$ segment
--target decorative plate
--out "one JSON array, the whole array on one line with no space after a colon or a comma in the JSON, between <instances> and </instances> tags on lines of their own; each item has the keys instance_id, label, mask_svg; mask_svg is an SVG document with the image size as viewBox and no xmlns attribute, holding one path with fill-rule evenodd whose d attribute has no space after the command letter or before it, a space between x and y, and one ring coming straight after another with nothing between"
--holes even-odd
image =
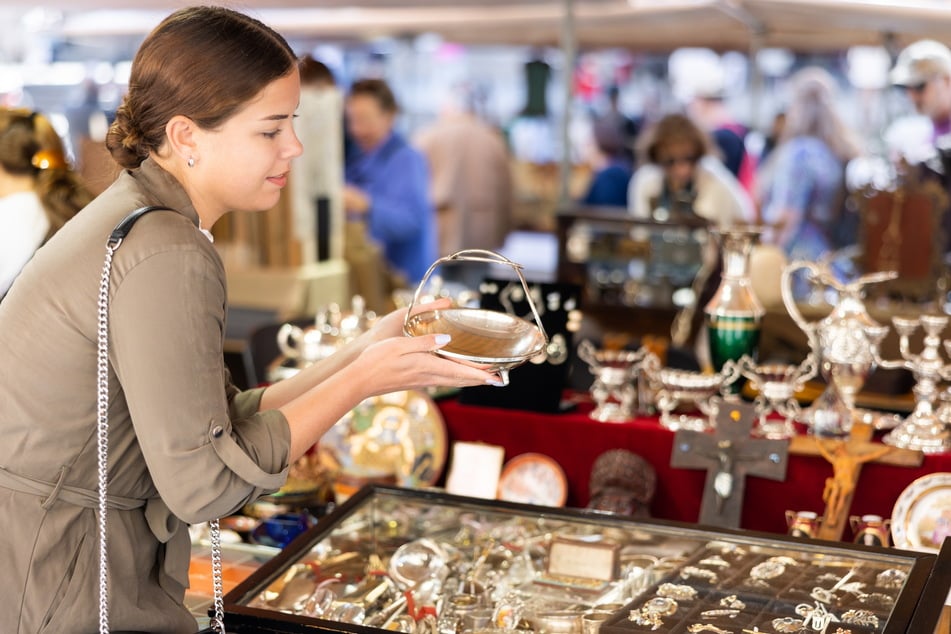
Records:
<instances>
[{"instance_id":1,"label":"decorative plate","mask_svg":"<svg viewBox=\"0 0 951 634\"><path fill-rule=\"evenodd\" d=\"M550 457L537 453L526 453L514 457L505 464L500 477L498 488L498 499L514 502L557 507L563 506L567 497L567 479L560 465Z\"/></svg>"},{"instance_id":2,"label":"decorative plate","mask_svg":"<svg viewBox=\"0 0 951 634\"><path fill-rule=\"evenodd\" d=\"M945 537L951 535L951 473L943 472L920 477L907 486L896 501L892 514L891 528L892 536L895 547L937 553Z\"/></svg>"},{"instance_id":3,"label":"decorative plate","mask_svg":"<svg viewBox=\"0 0 951 634\"><path fill-rule=\"evenodd\" d=\"M412 487L433 485L439 479L447 457L447 434L444 420L432 399L425 392L411 390L390 393L366 399L337 422L320 440L319 447L323 460L330 463L331 468L346 473L379 476L394 476L399 485Z\"/></svg>"}]
</instances>

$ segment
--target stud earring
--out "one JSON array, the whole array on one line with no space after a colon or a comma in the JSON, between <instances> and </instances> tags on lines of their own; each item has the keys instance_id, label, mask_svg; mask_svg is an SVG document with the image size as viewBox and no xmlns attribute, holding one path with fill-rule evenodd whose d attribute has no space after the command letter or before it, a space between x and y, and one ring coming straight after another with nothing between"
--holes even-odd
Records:
<instances>
[{"instance_id":1,"label":"stud earring","mask_svg":"<svg viewBox=\"0 0 951 634\"><path fill-rule=\"evenodd\" d=\"M187 160L187 166L190 168L195 166L196 162L194 158L195 157L189 157Z\"/></svg>"}]
</instances>

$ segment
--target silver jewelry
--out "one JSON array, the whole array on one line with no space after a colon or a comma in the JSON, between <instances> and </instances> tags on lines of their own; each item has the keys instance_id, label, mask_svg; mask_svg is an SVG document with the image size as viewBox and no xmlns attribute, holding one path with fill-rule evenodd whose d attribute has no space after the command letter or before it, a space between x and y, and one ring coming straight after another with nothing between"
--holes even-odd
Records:
<instances>
[{"instance_id":1,"label":"silver jewelry","mask_svg":"<svg viewBox=\"0 0 951 634\"><path fill-rule=\"evenodd\" d=\"M889 589L897 589L902 587L907 578L907 573L897 569L887 569L876 575L876 586Z\"/></svg>"},{"instance_id":2,"label":"silver jewelry","mask_svg":"<svg viewBox=\"0 0 951 634\"><path fill-rule=\"evenodd\" d=\"M826 609L825 605L817 601L813 607L807 604L800 604L796 606L795 610L797 614L803 617L803 626L812 628L813 631L820 632L824 632L831 622L838 622L840 619Z\"/></svg>"},{"instance_id":3,"label":"silver jewelry","mask_svg":"<svg viewBox=\"0 0 951 634\"><path fill-rule=\"evenodd\" d=\"M716 583L718 579L717 575L712 571L692 566L685 566L680 573L681 578L687 579L692 578L698 578L703 579L712 583Z\"/></svg>"},{"instance_id":4,"label":"silver jewelry","mask_svg":"<svg viewBox=\"0 0 951 634\"><path fill-rule=\"evenodd\" d=\"M814 587L810 594L810 597L822 603L830 604L834 601L835 597L834 593L831 590L819 587Z\"/></svg>"},{"instance_id":5,"label":"silver jewelry","mask_svg":"<svg viewBox=\"0 0 951 634\"><path fill-rule=\"evenodd\" d=\"M706 566L710 566L714 567L723 568L730 567L730 564L719 555L714 555L714 556L703 559L699 561L699 565Z\"/></svg>"},{"instance_id":6,"label":"silver jewelry","mask_svg":"<svg viewBox=\"0 0 951 634\"><path fill-rule=\"evenodd\" d=\"M894 604L894 598L883 593L875 592L876 593L860 594L858 596L858 601L864 605L872 605L884 608L891 608Z\"/></svg>"},{"instance_id":7,"label":"silver jewelry","mask_svg":"<svg viewBox=\"0 0 951 634\"><path fill-rule=\"evenodd\" d=\"M725 616L730 618L734 618L741 613L741 609L730 608L725 609L718 609L708 610L701 612L701 617L705 619L710 619Z\"/></svg>"},{"instance_id":8,"label":"silver jewelry","mask_svg":"<svg viewBox=\"0 0 951 634\"><path fill-rule=\"evenodd\" d=\"M189 157L187 160L187 166L190 168L195 166L196 162L194 158L195 157Z\"/></svg>"},{"instance_id":9,"label":"silver jewelry","mask_svg":"<svg viewBox=\"0 0 951 634\"><path fill-rule=\"evenodd\" d=\"M804 625L804 621L801 619L797 619L790 617L785 617L781 618L772 619L772 626L775 631L783 634L800 632Z\"/></svg>"},{"instance_id":10,"label":"silver jewelry","mask_svg":"<svg viewBox=\"0 0 951 634\"><path fill-rule=\"evenodd\" d=\"M770 560L754 565L750 571L750 577L759 581L773 579L780 576L785 572L786 568L785 564L781 562Z\"/></svg>"},{"instance_id":11,"label":"silver jewelry","mask_svg":"<svg viewBox=\"0 0 951 634\"><path fill-rule=\"evenodd\" d=\"M733 594L725 597L720 600L719 605L725 607L742 611L747 607L745 603L737 598L737 595Z\"/></svg>"},{"instance_id":12,"label":"silver jewelry","mask_svg":"<svg viewBox=\"0 0 951 634\"><path fill-rule=\"evenodd\" d=\"M878 627L879 623L879 617L869 610L860 610L851 609L842 614L841 620L846 623L867 626Z\"/></svg>"},{"instance_id":13,"label":"silver jewelry","mask_svg":"<svg viewBox=\"0 0 951 634\"><path fill-rule=\"evenodd\" d=\"M657 595L661 597L666 597L679 600L691 600L696 598L698 593L696 589L688 585L668 583L663 583L658 588Z\"/></svg>"},{"instance_id":14,"label":"silver jewelry","mask_svg":"<svg viewBox=\"0 0 951 634\"><path fill-rule=\"evenodd\" d=\"M711 632L715 634L733 634L733 632L710 624L696 624L691 624L686 630L692 634L704 632Z\"/></svg>"}]
</instances>

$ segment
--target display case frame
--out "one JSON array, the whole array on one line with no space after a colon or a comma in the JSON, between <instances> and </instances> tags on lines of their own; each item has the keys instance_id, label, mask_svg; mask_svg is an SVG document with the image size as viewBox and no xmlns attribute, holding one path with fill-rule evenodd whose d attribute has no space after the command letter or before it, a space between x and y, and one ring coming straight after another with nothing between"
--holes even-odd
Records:
<instances>
[{"instance_id":1,"label":"display case frame","mask_svg":"<svg viewBox=\"0 0 951 634\"><path fill-rule=\"evenodd\" d=\"M837 611L841 617L851 605L853 615L874 612L881 621L877 627L864 627L836 622L824 631L833 634L838 626L853 634L926 634L934 631L951 584L951 549L946 545L938 554L805 539L766 533L709 527L672 521L646 520L575 509L552 508L457 496L438 491L371 485L362 489L303 534L226 595L224 603L226 631L235 634L291 632L348 632L356 634L379 634L383 628L288 613L260 605L262 596L319 547L330 544L333 536L345 535L346 522L364 522L385 507L409 514L412 509L440 509L457 518L474 513L484 518L506 519L546 526L557 535L568 527L585 536L615 536L648 535L662 546L654 553L675 552L681 541L705 548L723 548L723 558L730 560L729 550L742 547L757 555L756 562L797 559L814 566L818 560L831 574L835 566L868 572L896 569L903 573L904 581L893 595L871 587L864 594L891 597L892 607L867 610L849 597ZM652 631L679 632L716 630L690 630L688 620L663 615L658 628L646 605L660 595L660 585L673 581L695 583L695 579L679 579L676 565L668 575L660 574L644 580L639 592L612 603L612 613L600 625L602 634L635 634ZM565 602L580 606L575 611L590 612L604 594L586 594L569 583L564 588ZM736 627L721 627L722 631L774 632L762 626L765 617L737 619L725 614L725 623ZM382 534L384 524L392 534L394 522L378 516L371 529L379 553L383 536L392 555L402 537ZM740 596L740 605L752 597L731 586L709 593L712 598L726 598L727 593ZM679 561L680 570L697 563L703 551L695 550L683 561ZM426 536L416 528L406 533L403 544ZM539 627L536 620L528 619L535 631L557 632L559 626ZM721 621L711 616L691 621L720 627ZM560 596L560 588L546 584L548 597ZM714 602L702 606L704 611L722 608L726 603ZM773 618L793 618L788 609ZM817 586L833 587L832 582L820 583L817 576ZM640 614L647 614L640 624L635 619ZM739 570L753 561L730 568ZM786 609L799 601L788 600ZM822 631L803 628L803 632ZM492 608L499 614L498 603Z\"/></svg>"}]
</instances>

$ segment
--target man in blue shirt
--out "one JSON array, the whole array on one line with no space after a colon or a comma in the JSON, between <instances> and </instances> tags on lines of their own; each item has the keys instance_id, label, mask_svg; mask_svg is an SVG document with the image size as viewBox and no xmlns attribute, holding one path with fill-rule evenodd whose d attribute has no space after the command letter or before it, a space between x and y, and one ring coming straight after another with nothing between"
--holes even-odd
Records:
<instances>
[{"instance_id":1,"label":"man in blue shirt","mask_svg":"<svg viewBox=\"0 0 951 634\"><path fill-rule=\"evenodd\" d=\"M425 157L392 129L398 110L394 94L383 80L365 79L352 84L345 106L348 129L354 145L352 153L347 157L343 201L348 218L365 220L371 237L382 246L387 262L411 283L418 283L437 257L435 213L429 200L429 170Z\"/></svg>"}]
</instances>

